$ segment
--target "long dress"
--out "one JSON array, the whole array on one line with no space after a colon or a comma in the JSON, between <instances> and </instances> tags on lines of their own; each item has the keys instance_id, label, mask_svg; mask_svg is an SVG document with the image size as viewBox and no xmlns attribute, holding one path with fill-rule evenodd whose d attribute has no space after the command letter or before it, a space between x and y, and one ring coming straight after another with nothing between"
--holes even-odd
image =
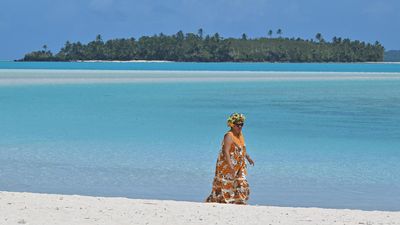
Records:
<instances>
[{"instance_id":1,"label":"long dress","mask_svg":"<svg viewBox=\"0 0 400 225\"><path fill-rule=\"evenodd\" d=\"M248 183L246 179L247 172L245 158L246 154L244 138L242 134L238 139L231 131L226 134L231 136L233 140L233 144L231 146L229 150L230 159L234 168L235 174L233 178L229 172L229 166L225 158L223 148L223 143L219 154L216 165L215 178L214 176L212 191L206 200L206 202L228 203L233 204L246 204L249 197L250 192Z\"/></svg>"}]
</instances>

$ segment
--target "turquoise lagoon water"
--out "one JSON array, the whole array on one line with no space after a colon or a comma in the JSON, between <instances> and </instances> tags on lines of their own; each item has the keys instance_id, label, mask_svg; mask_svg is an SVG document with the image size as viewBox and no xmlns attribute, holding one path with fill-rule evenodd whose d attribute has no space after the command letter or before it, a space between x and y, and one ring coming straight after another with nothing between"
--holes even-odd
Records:
<instances>
[{"instance_id":1,"label":"turquoise lagoon water","mask_svg":"<svg viewBox=\"0 0 400 225\"><path fill-rule=\"evenodd\" d=\"M298 72L302 71L309 72L311 71L316 72L400 72L400 64L391 63L228 63L185 63L173 62L164 63L150 62L122 63L92 62L37 62L18 62L0 61L0 69L37 69L80 70L148 70L181 71L287 71Z\"/></svg>"},{"instance_id":2,"label":"turquoise lagoon water","mask_svg":"<svg viewBox=\"0 0 400 225\"><path fill-rule=\"evenodd\" d=\"M0 190L124 197L203 201L210 191L216 159L223 135L227 130L225 119L231 112L238 111L245 113L248 119L244 128L248 151L257 164L249 169L248 179L251 187L250 204L338 208L351 208L371 210L400 210L400 79L388 80L288 80L231 82L227 81L203 82L155 82L151 83L6 85L0 86ZM372 65L386 68L381 71L400 72L399 65L356 64L361 68L358 72L380 72L367 70ZM222 70L249 71L246 64L227 64L228 69L223 69L223 64L212 64L207 70L217 70L214 66ZM334 64L300 64L314 72L326 66L334 69ZM171 66L175 63L151 63L145 65L157 71L166 64ZM130 64L118 63L96 63L102 67L124 67ZM25 63L23 67L14 64L14 69L31 69L38 64ZM75 69L76 64L61 63L63 69ZM193 66L195 71L197 64L175 65L184 68ZM352 68L350 64L338 64L340 68ZM293 68L292 64L276 64L283 67ZM54 64L41 64L53 69ZM9 69L0 62L0 68ZM250 64L256 68L264 65Z\"/></svg>"}]
</instances>

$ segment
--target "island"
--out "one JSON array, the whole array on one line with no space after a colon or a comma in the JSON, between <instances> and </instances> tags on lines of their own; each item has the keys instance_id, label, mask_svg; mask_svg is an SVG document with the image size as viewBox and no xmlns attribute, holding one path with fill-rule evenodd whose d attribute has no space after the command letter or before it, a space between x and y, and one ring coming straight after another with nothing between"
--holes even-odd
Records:
<instances>
[{"instance_id":1,"label":"island","mask_svg":"<svg viewBox=\"0 0 400 225\"><path fill-rule=\"evenodd\" d=\"M143 36L137 39L133 38L120 38L103 41L102 36L98 34L94 40L86 44L67 41L57 54L53 54L45 44L42 50L35 51L28 53L21 59L16 61L82 61L91 60L114 61L148 60L186 62L381 62L384 58L384 47L377 41L373 44L347 38L333 37L331 41L326 41L321 33L317 33L314 39L307 39L282 37L282 29L278 30L274 37L272 30L267 31L267 37L249 38L244 32L240 38L223 38L217 33L205 36L200 28L197 33L184 33L180 31L172 35L161 34L150 36Z\"/></svg>"}]
</instances>

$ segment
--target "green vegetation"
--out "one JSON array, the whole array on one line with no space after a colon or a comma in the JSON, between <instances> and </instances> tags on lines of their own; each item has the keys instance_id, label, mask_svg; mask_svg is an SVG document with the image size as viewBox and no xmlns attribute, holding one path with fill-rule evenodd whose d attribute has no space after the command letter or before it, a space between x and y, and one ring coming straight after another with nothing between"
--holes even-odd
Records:
<instances>
[{"instance_id":1,"label":"green vegetation","mask_svg":"<svg viewBox=\"0 0 400 225\"><path fill-rule=\"evenodd\" d=\"M265 33L269 36L267 37L250 39L245 33L239 39L233 38L223 38L217 33L211 36L203 34L203 30L200 28L197 34L191 33L184 34L181 30L173 35L166 35L162 34L151 36L142 36L137 40L133 38L125 39L114 39L104 42L99 34L95 40L85 44L78 42L74 43L66 42L65 45L57 54L53 55L52 52L47 50L47 45L43 46L43 50L28 53L21 61L65 61L88 60L161 60L176 61L199 62L224 62L228 61L241 62L350 62L383 61L384 48L378 41L373 44L338 37L334 37L331 42L325 41L321 34L317 33L314 40L306 40L298 38L282 38L283 31L279 28L276 32L277 37L273 37L272 29Z\"/></svg>"},{"instance_id":2,"label":"green vegetation","mask_svg":"<svg viewBox=\"0 0 400 225\"><path fill-rule=\"evenodd\" d=\"M386 51L384 54L384 61L389 62L400 62L400 50L389 50L391 51Z\"/></svg>"}]
</instances>

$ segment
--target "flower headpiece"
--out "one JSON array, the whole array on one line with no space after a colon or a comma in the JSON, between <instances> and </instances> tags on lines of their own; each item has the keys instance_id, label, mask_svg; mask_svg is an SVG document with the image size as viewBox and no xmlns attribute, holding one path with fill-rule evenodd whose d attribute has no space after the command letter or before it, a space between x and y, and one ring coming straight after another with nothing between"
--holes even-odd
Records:
<instances>
[{"instance_id":1,"label":"flower headpiece","mask_svg":"<svg viewBox=\"0 0 400 225\"><path fill-rule=\"evenodd\" d=\"M229 118L227 120L227 124L229 127L233 127L234 125L235 124L240 123L244 123L245 119L246 119L244 115L241 113L234 113L232 114L231 114Z\"/></svg>"}]
</instances>

